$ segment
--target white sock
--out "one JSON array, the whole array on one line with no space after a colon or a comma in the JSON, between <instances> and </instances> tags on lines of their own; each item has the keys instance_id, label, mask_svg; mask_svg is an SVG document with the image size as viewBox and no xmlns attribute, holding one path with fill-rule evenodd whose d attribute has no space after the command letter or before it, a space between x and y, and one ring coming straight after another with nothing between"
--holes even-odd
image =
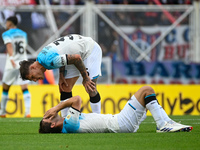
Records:
<instances>
[{"instance_id":1,"label":"white sock","mask_svg":"<svg viewBox=\"0 0 200 150\"><path fill-rule=\"evenodd\" d=\"M163 119L167 122L171 121L171 120L168 115L167 115L165 111L162 107L163 106L159 105L161 114Z\"/></svg>"},{"instance_id":2,"label":"white sock","mask_svg":"<svg viewBox=\"0 0 200 150\"><path fill-rule=\"evenodd\" d=\"M6 106L8 99L8 93L2 92L1 103L1 107L2 113L6 113Z\"/></svg>"},{"instance_id":3,"label":"white sock","mask_svg":"<svg viewBox=\"0 0 200 150\"><path fill-rule=\"evenodd\" d=\"M30 113L31 100L31 96L28 90L27 90L23 92L23 96L25 105L25 115L31 114Z\"/></svg>"},{"instance_id":4,"label":"white sock","mask_svg":"<svg viewBox=\"0 0 200 150\"><path fill-rule=\"evenodd\" d=\"M97 113L100 114L101 112L101 101L100 101L96 103L91 103L90 101L90 105L93 113Z\"/></svg>"},{"instance_id":5,"label":"white sock","mask_svg":"<svg viewBox=\"0 0 200 150\"><path fill-rule=\"evenodd\" d=\"M146 107L151 113L153 117L156 122L158 128L161 128L163 125L164 127L165 121L162 117L162 116L159 105L158 106L157 100L154 100L150 102L146 105Z\"/></svg>"}]
</instances>

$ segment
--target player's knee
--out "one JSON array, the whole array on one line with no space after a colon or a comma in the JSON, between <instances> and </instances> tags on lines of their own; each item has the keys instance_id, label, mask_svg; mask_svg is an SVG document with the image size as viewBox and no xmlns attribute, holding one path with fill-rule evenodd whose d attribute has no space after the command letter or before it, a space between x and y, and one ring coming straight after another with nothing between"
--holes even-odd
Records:
<instances>
[{"instance_id":1,"label":"player's knee","mask_svg":"<svg viewBox=\"0 0 200 150\"><path fill-rule=\"evenodd\" d=\"M10 87L11 86L4 83L3 84L3 90L5 90L9 91Z\"/></svg>"},{"instance_id":2,"label":"player's knee","mask_svg":"<svg viewBox=\"0 0 200 150\"><path fill-rule=\"evenodd\" d=\"M149 95L150 94L155 93L155 92L152 87L148 86L143 86L142 89L145 95Z\"/></svg>"},{"instance_id":3,"label":"player's knee","mask_svg":"<svg viewBox=\"0 0 200 150\"><path fill-rule=\"evenodd\" d=\"M79 106L81 106L82 100L80 96L75 96L76 98L76 104Z\"/></svg>"},{"instance_id":4,"label":"player's knee","mask_svg":"<svg viewBox=\"0 0 200 150\"><path fill-rule=\"evenodd\" d=\"M63 89L64 87L64 92L71 92L73 87L72 85L68 84L68 86L64 86Z\"/></svg>"}]
</instances>

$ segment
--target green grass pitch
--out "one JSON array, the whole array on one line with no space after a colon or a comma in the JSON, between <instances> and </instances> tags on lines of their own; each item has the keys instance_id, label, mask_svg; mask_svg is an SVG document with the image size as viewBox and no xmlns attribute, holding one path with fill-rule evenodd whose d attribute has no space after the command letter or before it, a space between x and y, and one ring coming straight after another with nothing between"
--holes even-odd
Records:
<instances>
[{"instance_id":1,"label":"green grass pitch","mask_svg":"<svg viewBox=\"0 0 200 150\"><path fill-rule=\"evenodd\" d=\"M82 134L39 134L38 132L39 122L42 118L0 118L0 150L44 150L48 149L57 150L63 149L67 150L132 150L200 150L200 116L172 116L170 117L176 121L181 121L182 124L186 124L191 125L195 128L190 132L166 133L156 133L156 125L151 116L148 116L146 120L140 125L140 128L137 133L104 133Z\"/></svg>"}]
</instances>

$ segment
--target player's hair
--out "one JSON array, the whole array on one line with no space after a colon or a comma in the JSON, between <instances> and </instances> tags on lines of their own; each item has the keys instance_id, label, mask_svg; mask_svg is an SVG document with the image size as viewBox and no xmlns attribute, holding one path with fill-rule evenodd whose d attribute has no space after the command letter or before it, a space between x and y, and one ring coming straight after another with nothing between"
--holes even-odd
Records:
<instances>
[{"instance_id":1,"label":"player's hair","mask_svg":"<svg viewBox=\"0 0 200 150\"><path fill-rule=\"evenodd\" d=\"M28 60L22 60L24 61L20 61L19 66L20 64L20 69L19 67L20 73L22 80L27 80L27 76L29 75L29 69L30 65L34 63L34 61L32 60L26 61Z\"/></svg>"},{"instance_id":2,"label":"player's hair","mask_svg":"<svg viewBox=\"0 0 200 150\"><path fill-rule=\"evenodd\" d=\"M39 133L61 133L61 129L62 128L58 127L51 128L51 123L43 122L45 121L41 120L40 123Z\"/></svg>"},{"instance_id":3,"label":"player's hair","mask_svg":"<svg viewBox=\"0 0 200 150\"><path fill-rule=\"evenodd\" d=\"M8 20L5 21L10 21L16 26L18 24L18 20L16 16L12 16L6 19Z\"/></svg>"}]
</instances>

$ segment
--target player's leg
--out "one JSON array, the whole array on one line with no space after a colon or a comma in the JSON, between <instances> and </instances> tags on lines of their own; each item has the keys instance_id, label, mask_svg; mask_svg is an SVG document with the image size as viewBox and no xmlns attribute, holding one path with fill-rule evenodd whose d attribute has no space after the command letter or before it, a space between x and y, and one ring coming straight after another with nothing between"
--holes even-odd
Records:
<instances>
[{"instance_id":1,"label":"player's leg","mask_svg":"<svg viewBox=\"0 0 200 150\"><path fill-rule=\"evenodd\" d=\"M157 132L169 132L186 131L191 131L193 128L190 126L180 124L176 123L172 124L171 123L167 123L163 117L163 113L165 112L161 112L160 105L158 104L154 90L150 87L149 86L145 86L141 88L135 93L136 100L137 99L143 106L145 105L146 107L151 113L153 117L156 122L157 126ZM166 112L164 115L167 115ZM162 111L164 111L163 109Z\"/></svg>"},{"instance_id":2,"label":"player's leg","mask_svg":"<svg viewBox=\"0 0 200 150\"><path fill-rule=\"evenodd\" d=\"M190 131L191 126L186 125L182 125L182 124L176 122L170 118L160 104L159 103L160 111L164 120L168 123L174 125L180 125L185 127L186 128L182 130L189 131Z\"/></svg>"},{"instance_id":3,"label":"player's leg","mask_svg":"<svg viewBox=\"0 0 200 150\"><path fill-rule=\"evenodd\" d=\"M16 74L18 73L17 69L6 69L4 72L2 81L3 83L3 91L1 99L1 109L0 113L1 117L5 117L6 115L6 106L8 99L8 94L10 87L16 80L17 75Z\"/></svg>"},{"instance_id":4,"label":"player's leg","mask_svg":"<svg viewBox=\"0 0 200 150\"><path fill-rule=\"evenodd\" d=\"M91 80L95 83L95 88L96 86L97 80L98 77L101 76L101 69L102 55L102 51L100 47L96 42L94 48L92 51L92 52L88 58L84 60L84 63L89 76L91 79ZM92 112L97 113L101 113L101 98L99 93L96 88L95 89L95 91L89 93L90 99L90 104L92 111Z\"/></svg>"},{"instance_id":5,"label":"player's leg","mask_svg":"<svg viewBox=\"0 0 200 150\"><path fill-rule=\"evenodd\" d=\"M65 86L63 87L64 91L60 91L60 100L61 102L68 99L72 97L72 89L79 77L79 76L75 77L65 79L68 85L69 86ZM62 110L61 109L61 113L62 117L65 117L67 114L69 108L66 108Z\"/></svg>"},{"instance_id":6,"label":"player's leg","mask_svg":"<svg viewBox=\"0 0 200 150\"><path fill-rule=\"evenodd\" d=\"M160 114L161 113L163 119L167 122L173 124L177 123L171 119L167 114L160 104L159 103L158 101L159 106L160 110ZM146 113L144 113L144 114L140 120L139 121L139 125L142 124L140 123L146 119Z\"/></svg>"},{"instance_id":7,"label":"player's leg","mask_svg":"<svg viewBox=\"0 0 200 150\"><path fill-rule=\"evenodd\" d=\"M120 132L124 133L129 132L136 132L139 128L139 126L144 115L146 115L146 110L144 104L142 104L136 99L134 95L133 95L130 100L128 100L126 104L119 114L117 114L118 124L119 124Z\"/></svg>"},{"instance_id":8,"label":"player's leg","mask_svg":"<svg viewBox=\"0 0 200 150\"><path fill-rule=\"evenodd\" d=\"M29 118L31 117L30 113L31 103L31 95L29 91L27 86L29 85L27 84L23 84L22 86L21 84L21 88L23 93L24 102L25 106L25 113L24 117Z\"/></svg>"},{"instance_id":9,"label":"player's leg","mask_svg":"<svg viewBox=\"0 0 200 150\"><path fill-rule=\"evenodd\" d=\"M97 113L99 113L100 115L101 111L101 98L99 93L96 88L95 89L94 91L89 93L90 99L90 105L92 109L92 112ZM96 87L97 78L92 80L95 84L95 87Z\"/></svg>"},{"instance_id":10,"label":"player's leg","mask_svg":"<svg viewBox=\"0 0 200 150\"><path fill-rule=\"evenodd\" d=\"M166 122L171 122L172 121L169 117L165 111L159 103L160 102L158 102L161 114L163 118Z\"/></svg>"},{"instance_id":11,"label":"player's leg","mask_svg":"<svg viewBox=\"0 0 200 150\"><path fill-rule=\"evenodd\" d=\"M156 122L158 128L159 128L165 125L166 122L165 121L162 117L162 114L161 114L159 105L157 101L156 96L154 91L151 87L147 86L144 86L141 88L134 94L137 100L150 111L153 117Z\"/></svg>"},{"instance_id":12,"label":"player's leg","mask_svg":"<svg viewBox=\"0 0 200 150\"><path fill-rule=\"evenodd\" d=\"M8 92L10 88L10 85L8 85L4 83L3 84L3 90L1 98L1 106L0 113L0 117L5 118L6 116L6 106L8 99Z\"/></svg>"}]
</instances>

